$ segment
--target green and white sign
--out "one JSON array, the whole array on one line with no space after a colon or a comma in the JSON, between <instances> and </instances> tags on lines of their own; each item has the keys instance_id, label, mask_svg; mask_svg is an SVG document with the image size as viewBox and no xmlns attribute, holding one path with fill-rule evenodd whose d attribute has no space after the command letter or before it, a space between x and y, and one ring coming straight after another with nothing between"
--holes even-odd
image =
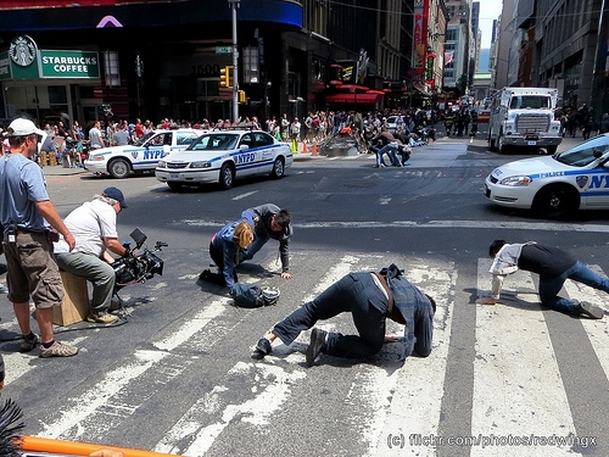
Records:
<instances>
[{"instance_id":1,"label":"green and white sign","mask_svg":"<svg viewBox=\"0 0 609 457\"><path fill-rule=\"evenodd\" d=\"M40 56L41 78L100 78L100 66L99 57L98 52L88 51L50 50L40 50Z\"/></svg>"}]
</instances>

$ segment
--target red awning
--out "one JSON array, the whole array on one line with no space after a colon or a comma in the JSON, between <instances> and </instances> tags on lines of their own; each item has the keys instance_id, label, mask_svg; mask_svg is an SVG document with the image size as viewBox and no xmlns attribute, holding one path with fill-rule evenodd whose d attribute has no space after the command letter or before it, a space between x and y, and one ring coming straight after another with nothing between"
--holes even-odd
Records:
<instances>
[{"instance_id":1,"label":"red awning","mask_svg":"<svg viewBox=\"0 0 609 457\"><path fill-rule=\"evenodd\" d=\"M347 104L351 103L360 104L373 104L380 103L382 99L383 95L378 94L374 93L342 93L338 94L329 94L325 96L326 103L338 103Z\"/></svg>"}]
</instances>

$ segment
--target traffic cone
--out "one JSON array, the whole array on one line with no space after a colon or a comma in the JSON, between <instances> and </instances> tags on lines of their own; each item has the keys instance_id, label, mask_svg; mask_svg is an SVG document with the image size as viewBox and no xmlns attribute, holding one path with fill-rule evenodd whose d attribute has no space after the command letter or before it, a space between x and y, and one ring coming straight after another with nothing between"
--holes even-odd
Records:
<instances>
[{"instance_id":1,"label":"traffic cone","mask_svg":"<svg viewBox=\"0 0 609 457\"><path fill-rule=\"evenodd\" d=\"M308 153L308 150L307 143L305 140L303 143L302 153Z\"/></svg>"},{"instance_id":2,"label":"traffic cone","mask_svg":"<svg viewBox=\"0 0 609 457\"><path fill-rule=\"evenodd\" d=\"M313 145L312 155L315 156L319 155L318 154L318 149L316 140L314 140Z\"/></svg>"},{"instance_id":3,"label":"traffic cone","mask_svg":"<svg viewBox=\"0 0 609 457\"><path fill-rule=\"evenodd\" d=\"M296 139L294 139L296 138L292 139L291 150L291 152L295 154L296 152L297 154L298 150Z\"/></svg>"}]
</instances>

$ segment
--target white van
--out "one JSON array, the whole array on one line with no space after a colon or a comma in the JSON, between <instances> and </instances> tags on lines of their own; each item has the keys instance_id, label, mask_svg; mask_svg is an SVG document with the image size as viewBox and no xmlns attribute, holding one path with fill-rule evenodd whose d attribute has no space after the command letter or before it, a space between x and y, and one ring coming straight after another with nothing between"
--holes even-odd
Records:
<instances>
[{"instance_id":1,"label":"white van","mask_svg":"<svg viewBox=\"0 0 609 457\"><path fill-rule=\"evenodd\" d=\"M534 148L545 148L548 154L554 154L562 140L560 121L555 119L554 115L558 100L558 90L554 88L516 87L506 87L494 94L492 98L488 134L489 149L493 151L506 152L506 147L515 146Z\"/></svg>"}]
</instances>

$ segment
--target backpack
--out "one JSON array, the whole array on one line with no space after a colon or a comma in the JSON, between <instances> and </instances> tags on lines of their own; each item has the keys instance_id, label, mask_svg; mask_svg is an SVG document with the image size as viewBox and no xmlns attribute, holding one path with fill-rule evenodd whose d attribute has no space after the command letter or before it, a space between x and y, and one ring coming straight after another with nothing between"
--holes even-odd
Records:
<instances>
[{"instance_id":1,"label":"backpack","mask_svg":"<svg viewBox=\"0 0 609 457\"><path fill-rule=\"evenodd\" d=\"M259 286L254 284L236 283L233 287L233 292L232 297L235 305L239 307L248 308L256 308L266 306L275 305L277 302L280 295L280 290L267 288L263 289Z\"/></svg>"}]
</instances>

